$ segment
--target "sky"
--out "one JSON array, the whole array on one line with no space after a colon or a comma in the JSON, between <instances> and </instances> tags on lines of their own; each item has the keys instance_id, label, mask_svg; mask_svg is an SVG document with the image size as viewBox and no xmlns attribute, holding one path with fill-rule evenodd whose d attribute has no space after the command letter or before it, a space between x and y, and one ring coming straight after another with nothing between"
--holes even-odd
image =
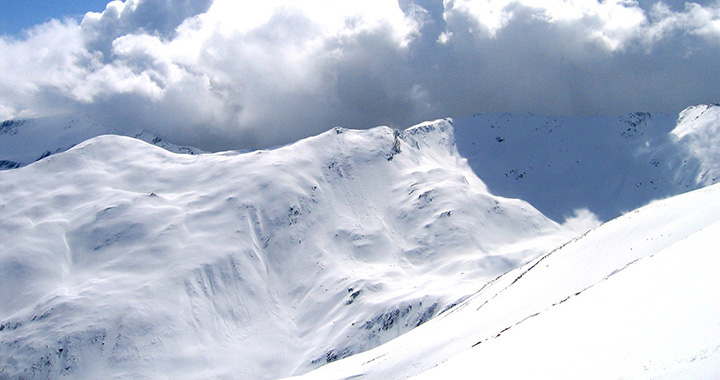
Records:
<instances>
[{"instance_id":1,"label":"sky","mask_svg":"<svg viewBox=\"0 0 720 380\"><path fill-rule=\"evenodd\" d=\"M0 10L0 34L17 36L24 30L29 29L38 24L47 22L54 18L59 19L70 17L71 18L81 19L89 11L102 12L107 4L108 0L74 0L70 1L64 0L3 0Z\"/></svg>"},{"instance_id":2,"label":"sky","mask_svg":"<svg viewBox=\"0 0 720 380\"><path fill-rule=\"evenodd\" d=\"M425 120L493 112L532 113L546 115L620 115L635 111L676 113L691 105L720 102L720 15L720 0L691 2L643 0L271 0L256 2L229 0L173 0L79 1L5 1L0 9L4 29L0 38L0 119L82 113L121 132L145 128L174 142L211 150L263 148L286 143L339 126L362 129L382 124L401 129Z\"/></svg>"}]
</instances>

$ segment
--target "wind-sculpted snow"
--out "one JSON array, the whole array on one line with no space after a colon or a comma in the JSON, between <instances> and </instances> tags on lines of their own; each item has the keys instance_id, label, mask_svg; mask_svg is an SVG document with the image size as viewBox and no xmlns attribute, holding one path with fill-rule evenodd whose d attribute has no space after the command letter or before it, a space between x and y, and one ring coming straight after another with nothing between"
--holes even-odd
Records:
<instances>
[{"instance_id":1,"label":"wind-sculpted snow","mask_svg":"<svg viewBox=\"0 0 720 380\"><path fill-rule=\"evenodd\" d=\"M637 112L622 117L574 116L559 117L503 114L488 114L455 120L459 150L493 193L526 200L550 218L560 221L574 214L576 210L587 209L606 221L642 206L653 200L664 198L716 183L720 177L719 131L720 125L720 107L703 105L688 108L679 115Z\"/></svg>"},{"instance_id":2,"label":"wind-sculpted snow","mask_svg":"<svg viewBox=\"0 0 720 380\"><path fill-rule=\"evenodd\" d=\"M717 248L720 244L720 184L651 204L611 221L492 281L465 301L426 324L378 348L324 367L298 378L304 380L337 379L475 379L479 377L494 379L700 379L715 378L720 370L720 327L717 322L720 318L720 259Z\"/></svg>"},{"instance_id":3,"label":"wind-sculpted snow","mask_svg":"<svg viewBox=\"0 0 720 380\"><path fill-rule=\"evenodd\" d=\"M383 127L360 132L338 128L286 147L258 152L178 155L129 137L101 136L22 168L0 172L0 352L0 378L236 378L269 379L294 375L383 344L425 322L473 292L481 284L561 243L577 233L550 220L524 201L494 197L456 152L452 127L448 121L435 121L397 132Z\"/></svg>"}]
</instances>

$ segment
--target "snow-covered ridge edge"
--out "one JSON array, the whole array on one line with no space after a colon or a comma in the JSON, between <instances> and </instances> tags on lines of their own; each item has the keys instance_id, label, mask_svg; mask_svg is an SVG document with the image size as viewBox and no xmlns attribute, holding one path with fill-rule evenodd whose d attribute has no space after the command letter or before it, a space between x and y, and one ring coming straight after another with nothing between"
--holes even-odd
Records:
<instances>
[{"instance_id":1,"label":"snow-covered ridge edge","mask_svg":"<svg viewBox=\"0 0 720 380\"><path fill-rule=\"evenodd\" d=\"M0 170L16 169L58 153L63 152L94 138L106 135L116 135L134 138L159 147L173 153L194 155L208 152L195 147L175 144L149 131L143 130L136 130L129 133L119 133L114 130L106 128L87 117L80 115L76 116L57 116L32 119L14 119L3 121L0 125ZM448 118L420 123L405 130L395 130L396 137L404 138L406 134L410 136L424 136L412 142L418 148L421 141L426 147L430 144L438 143L449 148L454 146L454 137L451 126L452 120ZM433 131L436 124L445 124L438 127L439 132L448 132L435 139L427 139L428 132ZM350 130L340 127L335 127L319 135L323 135L332 131L338 134ZM246 153L248 150L240 150L236 152Z\"/></svg>"},{"instance_id":2,"label":"snow-covered ridge edge","mask_svg":"<svg viewBox=\"0 0 720 380\"><path fill-rule=\"evenodd\" d=\"M687 151L700 162L700 169L694 179L699 186L705 186L716 183L720 180L720 137L720 104L691 106L681 112L676 127L671 133L674 139L684 146Z\"/></svg>"},{"instance_id":3,"label":"snow-covered ridge edge","mask_svg":"<svg viewBox=\"0 0 720 380\"><path fill-rule=\"evenodd\" d=\"M85 141L95 137L109 134L122 135L135 138L160 147L174 153L193 154L200 154L205 152L195 147L177 145L151 132L143 130L135 130L125 134L121 134L114 130L107 128L84 116L78 115L76 116L57 116L32 119L16 119L3 121L0 125L0 170L14 169L25 166L55 154L63 152Z\"/></svg>"}]
</instances>

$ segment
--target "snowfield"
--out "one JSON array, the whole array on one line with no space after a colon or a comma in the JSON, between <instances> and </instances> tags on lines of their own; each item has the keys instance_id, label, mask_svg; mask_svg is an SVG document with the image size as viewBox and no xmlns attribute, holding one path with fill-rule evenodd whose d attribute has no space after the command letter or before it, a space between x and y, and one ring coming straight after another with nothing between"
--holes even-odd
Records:
<instances>
[{"instance_id":1,"label":"snowfield","mask_svg":"<svg viewBox=\"0 0 720 380\"><path fill-rule=\"evenodd\" d=\"M203 153L192 148L175 146L148 132L138 132L137 138L111 135L89 120L61 119L66 127L53 136L47 120L4 122L0 131L0 152L7 168L0 175L0 379L69 378L275 379L296 376L305 379L475 378L482 374L491 378L705 378L720 372L720 312L717 250L720 208L716 181L720 160L717 151L720 106L691 107L672 122L666 115L634 120L636 129L601 128L602 118L589 119L594 132L583 132L567 119L550 133L536 125L541 118L505 118L502 136L495 134L498 115L456 121L436 120L401 131L383 127L360 131L338 128L287 146L264 151ZM522 199L496 196L496 192L536 200L542 209L558 204L550 219ZM661 197L668 197L601 225L591 211L603 220Z\"/></svg>"},{"instance_id":2,"label":"snowfield","mask_svg":"<svg viewBox=\"0 0 720 380\"><path fill-rule=\"evenodd\" d=\"M591 379L714 379L720 372L720 280L717 275L720 270L720 184L645 206L603 225L543 256L492 281L464 302L420 327L378 348L329 365L297 379L474 379L481 376L490 378Z\"/></svg>"}]
</instances>

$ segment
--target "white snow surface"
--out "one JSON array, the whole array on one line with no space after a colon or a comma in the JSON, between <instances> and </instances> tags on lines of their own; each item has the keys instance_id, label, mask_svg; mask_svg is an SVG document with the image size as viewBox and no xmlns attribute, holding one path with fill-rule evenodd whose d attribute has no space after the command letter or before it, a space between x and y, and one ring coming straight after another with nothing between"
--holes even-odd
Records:
<instances>
[{"instance_id":1,"label":"white snow surface","mask_svg":"<svg viewBox=\"0 0 720 380\"><path fill-rule=\"evenodd\" d=\"M714 379L720 372L720 277L716 276L720 269L720 184L645 206L596 228L549 253L492 281L464 302L420 327L378 348L323 367L295 380L344 379L556 379Z\"/></svg>"},{"instance_id":2,"label":"white snow surface","mask_svg":"<svg viewBox=\"0 0 720 380\"><path fill-rule=\"evenodd\" d=\"M523 114L482 114L455 120L458 150L494 194L526 200L550 218L560 221L575 214L576 210L587 209L605 221L642 206L653 200L665 198L716 183L720 176L720 105L700 105L687 108L679 115L639 112L619 117L593 116L542 116Z\"/></svg>"},{"instance_id":3,"label":"white snow surface","mask_svg":"<svg viewBox=\"0 0 720 380\"><path fill-rule=\"evenodd\" d=\"M0 379L71 378L275 379L291 376L309 379L477 378L707 378L720 372L719 306L717 273L718 195L720 106L692 106L678 116L638 113L621 118L482 115L466 119L429 121L403 131L380 127L360 132L338 128L287 146L264 151L204 153L189 147L177 147L144 130L123 138L82 117L3 122L0 135L0 183ZM668 197L586 232L600 223L585 208L605 221L656 199ZM549 218L520 198L530 200Z\"/></svg>"},{"instance_id":4,"label":"white snow surface","mask_svg":"<svg viewBox=\"0 0 720 380\"><path fill-rule=\"evenodd\" d=\"M378 346L416 327L476 290L480 285L573 237L578 231L551 221L524 201L493 196L456 152L451 122L442 120L399 131L384 127L363 131L337 129L269 152L178 155L132 138L109 135L96 138L22 168L0 172L0 352L0 378L167 378L270 379L301 374L330 362Z\"/></svg>"}]
</instances>

